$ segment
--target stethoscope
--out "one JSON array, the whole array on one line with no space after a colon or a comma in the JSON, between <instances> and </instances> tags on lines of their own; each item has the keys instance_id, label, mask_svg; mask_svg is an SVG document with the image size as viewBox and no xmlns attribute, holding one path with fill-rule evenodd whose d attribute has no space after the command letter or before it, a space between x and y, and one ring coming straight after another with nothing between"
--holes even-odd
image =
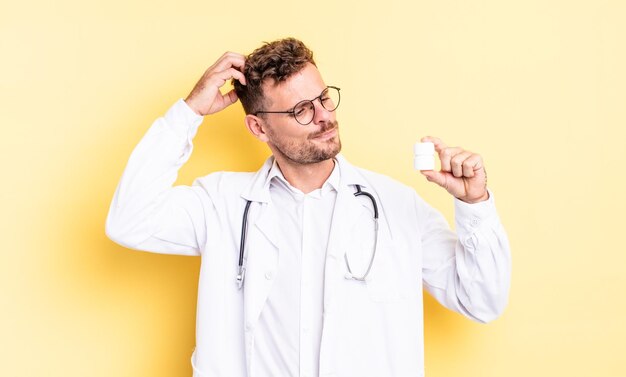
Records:
<instances>
[{"instance_id":1,"label":"stethoscope","mask_svg":"<svg viewBox=\"0 0 626 377\"><path fill-rule=\"evenodd\" d=\"M366 272L361 276L355 276L351 268L348 258L347 253L344 254L344 258L348 273L345 275L346 279L350 279L360 281L365 281L371 270L376 255L378 236L378 216L379 218L377 203L373 195L365 191L362 191L360 185L356 185L356 191L353 195L356 197L363 195L367 196L372 203L374 211L374 216L373 216L375 231L373 251ZM238 273L236 279L239 290L243 287L245 275L244 257L247 229L247 219L251 201L247 200L244 211L242 222L238 268Z\"/></svg>"}]
</instances>

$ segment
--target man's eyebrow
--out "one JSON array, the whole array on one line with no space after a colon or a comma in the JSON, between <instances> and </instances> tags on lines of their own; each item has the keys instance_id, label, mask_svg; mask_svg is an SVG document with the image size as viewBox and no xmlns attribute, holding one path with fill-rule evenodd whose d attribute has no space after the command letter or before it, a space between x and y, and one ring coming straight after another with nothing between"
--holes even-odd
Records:
<instances>
[{"instance_id":1,"label":"man's eyebrow","mask_svg":"<svg viewBox=\"0 0 626 377\"><path fill-rule=\"evenodd\" d=\"M308 98L299 100L292 106L286 111L291 111L295 110L295 106L296 106L301 102L306 101L310 101L312 102L319 98L327 88L328 87L324 87L324 88L320 90L319 94L318 94L312 98Z\"/></svg>"}]
</instances>

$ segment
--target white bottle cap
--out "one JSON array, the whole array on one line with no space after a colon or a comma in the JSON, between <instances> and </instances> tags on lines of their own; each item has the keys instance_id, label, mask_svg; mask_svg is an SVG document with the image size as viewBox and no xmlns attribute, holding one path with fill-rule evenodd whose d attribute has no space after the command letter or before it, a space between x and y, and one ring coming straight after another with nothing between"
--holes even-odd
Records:
<instances>
[{"instance_id":1,"label":"white bottle cap","mask_svg":"<svg viewBox=\"0 0 626 377\"><path fill-rule=\"evenodd\" d=\"M431 142L417 142L414 147L414 154L417 155L433 155L435 152L434 144Z\"/></svg>"}]
</instances>

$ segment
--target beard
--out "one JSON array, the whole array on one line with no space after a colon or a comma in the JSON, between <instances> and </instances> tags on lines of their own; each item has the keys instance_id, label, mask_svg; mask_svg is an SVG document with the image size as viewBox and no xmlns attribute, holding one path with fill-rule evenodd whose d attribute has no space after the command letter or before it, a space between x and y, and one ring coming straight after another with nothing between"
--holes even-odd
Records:
<instances>
[{"instance_id":1,"label":"beard","mask_svg":"<svg viewBox=\"0 0 626 377\"><path fill-rule=\"evenodd\" d=\"M270 142L278 152L280 152L284 157L293 162L301 165L318 163L335 157L341 151L341 143L338 130L338 121L327 123L327 124L318 131L309 135L305 142L289 140L284 140L273 132L267 132L270 138ZM326 140L314 140L320 135L336 128L337 133L333 138Z\"/></svg>"}]
</instances>

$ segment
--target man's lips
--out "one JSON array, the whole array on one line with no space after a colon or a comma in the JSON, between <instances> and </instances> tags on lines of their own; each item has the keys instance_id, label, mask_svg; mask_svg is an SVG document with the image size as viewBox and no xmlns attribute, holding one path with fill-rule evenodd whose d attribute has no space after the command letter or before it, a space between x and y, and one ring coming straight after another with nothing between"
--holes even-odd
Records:
<instances>
[{"instance_id":1,"label":"man's lips","mask_svg":"<svg viewBox=\"0 0 626 377\"><path fill-rule=\"evenodd\" d=\"M335 127L331 129L323 132L324 133L317 134L313 136L312 135L312 139L323 140L327 140L333 138L337 135L337 127Z\"/></svg>"}]
</instances>

